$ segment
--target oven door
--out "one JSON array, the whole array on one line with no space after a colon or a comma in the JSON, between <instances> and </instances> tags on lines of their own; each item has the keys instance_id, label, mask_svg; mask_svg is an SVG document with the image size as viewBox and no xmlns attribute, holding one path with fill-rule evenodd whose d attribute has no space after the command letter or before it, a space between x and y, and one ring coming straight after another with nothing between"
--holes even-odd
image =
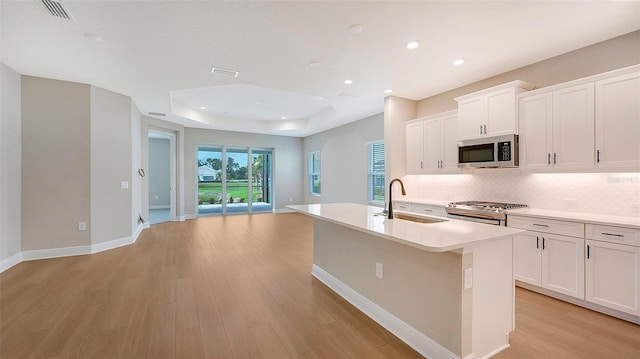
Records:
<instances>
[{"instance_id":1,"label":"oven door","mask_svg":"<svg viewBox=\"0 0 640 359\"><path fill-rule=\"evenodd\" d=\"M503 226L506 224L503 220L497 219L493 219L477 217L461 215L448 213L447 216L449 218L462 220L475 222L494 225Z\"/></svg>"}]
</instances>

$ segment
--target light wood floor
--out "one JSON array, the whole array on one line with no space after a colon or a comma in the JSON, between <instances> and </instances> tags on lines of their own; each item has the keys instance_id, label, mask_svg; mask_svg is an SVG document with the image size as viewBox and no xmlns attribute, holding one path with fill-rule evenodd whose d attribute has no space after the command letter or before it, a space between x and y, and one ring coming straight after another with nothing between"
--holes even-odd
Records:
<instances>
[{"instance_id":1,"label":"light wood floor","mask_svg":"<svg viewBox=\"0 0 640 359\"><path fill-rule=\"evenodd\" d=\"M92 255L24 262L0 274L0 358L173 358L403 358L416 358L421 356L310 276L312 260L312 220L299 214L261 214L252 216L207 217L180 223L171 222L155 225L143 232L136 244ZM511 336L512 347L496 357L505 358L640 358L640 327L518 288L517 293L517 330Z\"/></svg>"}]
</instances>

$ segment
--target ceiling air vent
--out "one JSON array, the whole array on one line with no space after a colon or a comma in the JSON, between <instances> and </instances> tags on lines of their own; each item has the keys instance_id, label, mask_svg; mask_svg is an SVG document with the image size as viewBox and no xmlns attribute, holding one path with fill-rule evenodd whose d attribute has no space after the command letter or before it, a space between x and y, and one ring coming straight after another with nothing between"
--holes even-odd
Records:
<instances>
[{"instance_id":1,"label":"ceiling air vent","mask_svg":"<svg viewBox=\"0 0 640 359\"><path fill-rule=\"evenodd\" d=\"M163 117L167 115L165 113L153 112L148 112L149 115L154 116L163 116Z\"/></svg>"},{"instance_id":2,"label":"ceiling air vent","mask_svg":"<svg viewBox=\"0 0 640 359\"><path fill-rule=\"evenodd\" d=\"M56 0L38 0L38 1L47 13L52 16L64 19L75 21L75 20L71 14L66 8L62 1Z\"/></svg>"},{"instance_id":3,"label":"ceiling air vent","mask_svg":"<svg viewBox=\"0 0 640 359\"><path fill-rule=\"evenodd\" d=\"M211 72L211 73L216 74L218 74L228 76L237 77L239 74L239 72L234 70L225 69L217 67L212 67Z\"/></svg>"}]
</instances>

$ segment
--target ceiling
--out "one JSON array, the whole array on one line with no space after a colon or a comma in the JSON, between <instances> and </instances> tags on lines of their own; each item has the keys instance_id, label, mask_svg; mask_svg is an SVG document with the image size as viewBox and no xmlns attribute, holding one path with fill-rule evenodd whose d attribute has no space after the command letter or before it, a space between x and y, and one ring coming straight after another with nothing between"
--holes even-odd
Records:
<instances>
[{"instance_id":1,"label":"ceiling","mask_svg":"<svg viewBox=\"0 0 640 359\"><path fill-rule=\"evenodd\" d=\"M58 19L45 12L39 0L1 1L1 60L21 74L92 84L131 97L142 113L164 113L155 117L187 126L293 136L305 136L383 112L384 90L393 89L392 95L417 100L604 40L640 29L640 2L636 1L470 1L284 1L69 1L62 3L75 20ZM238 77L211 73L212 66L238 71ZM412 51L406 48L408 41L418 41L420 46ZM463 65L453 66L452 61L459 58L466 60Z\"/></svg>"}]
</instances>

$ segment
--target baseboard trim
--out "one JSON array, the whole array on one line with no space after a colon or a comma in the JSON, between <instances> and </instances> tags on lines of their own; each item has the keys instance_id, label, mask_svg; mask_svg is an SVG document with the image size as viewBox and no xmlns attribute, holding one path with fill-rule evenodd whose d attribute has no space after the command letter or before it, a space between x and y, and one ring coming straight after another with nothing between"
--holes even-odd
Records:
<instances>
[{"instance_id":1,"label":"baseboard trim","mask_svg":"<svg viewBox=\"0 0 640 359\"><path fill-rule=\"evenodd\" d=\"M133 243L135 243L136 242L139 236L145 228L144 224L139 224L133 234L132 233Z\"/></svg>"},{"instance_id":2,"label":"baseboard trim","mask_svg":"<svg viewBox=\"0 0 640 359\"><path fill-rule=\"evenodd\" d=\"M91 245L91 254L113 249L131 244L135 242L132 236L122 238Z\"/></svg>"},{"instance_id":3,"label":"baseboard trim","mask_svg":"<svg viewBox=\"0 0 640 359\"><path fill-rule=\"evenodd\" d=\"M148 223L138 225L132 236L113 240L96 244L80 246L24 251L20 252L4 260L0 261L0 273L24 261L55 258L80 255L92 254L132 244L136 242L139 236L145 228L149 228Z\"/></svg>"},{"instance_id":4,"label":"baseboard trim","mask_svg":"<svg viewBox=\"0 0 640 359\"><path fill-rule=\"evenodd\" d=\"M43 259L55 258L71 256L80 255L91 254L91 245L85 245L79 246L45 249L25 251L22 252L22 257L24 261Z\"/></svg>"},{"instance_id":5,"label":"baseboard trim","mask_svg":"<svg viewBox=\"0 0 640 359\"><path fill-rule=\"evenodd\" d=\"M500 352L509 348L510 346L510 344L506 344L487 354L486 356L482 357L482 359L487 359L492 357ZM474 355L472 358L475 357Z\"/></svg>"},{"instance_id":6,"label":"baseboard trim","mask_svg":"<svg viewBox=\"0 0 640 359\"><path fill-rule=\"evenodd\" d=\"M188 214L184 216L185 218L185 220L196 219L197 217L197 215L195 214Z\"/></svg>"},{"instance_id":7,"label":"baseboard trim","mask_svg":"<svg viewBox=\"0 0 640 359\"><path fill-rule=\"evenodd\" d=\"M314 264L312 270L312 275L372 319L395 335L412 348L422 355L429 358L446 358L459 359L460 357L456 355L430 338L368 299L349 287L326 271Z\"/></svg>"},{"instance_id":8,"label":"baseboard trim","mask_svg":"<svg viewBox=\"0 0 640 359\"><path fill-rule=\"evenodd\" d=\"M0 262L0 273L1 273L18 264L23 260L22 256L22 252L19 252L1 261Z\"/></svg>"},{"instance_id":9,"label":"baseboard trim","mask_svg":"<svg viewBox=\"0 0 640 359\"><path fill-rule=\"evenodd\" d=\"M180 222L184 222L186 220L186 216L184 215L180 216L177 216L175 220Z\"/></svg>"},{"instance_id":10,"label":"baseboard trim","mask_svg":"<svg viewBox=\"0 0 640 359\"><path fill-rule=\"evenodd\" d=\"M273 213L294 213L296 212L292 210L287 208L281 208L279 209L274 209Z\"/></svg>"},{"instance_id":11,"label":"baseboard trim","mask_svg":"<svg viewBox=\"0 0 640 359\"><path fill-rule=\"evenodd\" d=\"M155 205L153 206L149 206L150 211L152 209L170 209L170 205Z\"/></svg>"}]
</instances>

